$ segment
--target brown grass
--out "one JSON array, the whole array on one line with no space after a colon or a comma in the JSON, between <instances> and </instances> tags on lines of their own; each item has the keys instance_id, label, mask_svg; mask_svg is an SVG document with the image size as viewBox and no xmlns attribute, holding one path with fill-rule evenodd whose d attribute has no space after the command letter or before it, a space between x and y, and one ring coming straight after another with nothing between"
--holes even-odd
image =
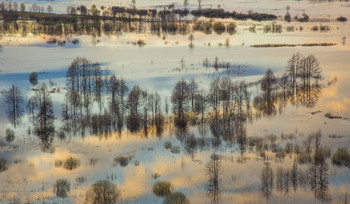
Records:
<instances>
[{"instance_id":1,"label":"brown grass","mask_svg":"<svg viewBox=\"0 0 350 204\"><path fill-rule=\"evenodd\" d=\"M335 43L305 43L303 44L259 44L251 45L251 47L260 48L277 47L292 47L301 46L305 47L322 46L333 46L337 44Z\"/></svg>"}]
</instances>

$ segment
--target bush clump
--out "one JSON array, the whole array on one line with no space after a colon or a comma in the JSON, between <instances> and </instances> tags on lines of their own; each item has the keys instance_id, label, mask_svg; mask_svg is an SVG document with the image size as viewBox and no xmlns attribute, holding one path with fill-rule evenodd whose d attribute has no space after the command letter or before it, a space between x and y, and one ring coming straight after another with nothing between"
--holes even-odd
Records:
<instances>
[{"instance_id":1,"label":"bush clump","mask_svg":"<svg viewBox=\"0 0 350 204\"><path fill-rule=\"evenodd\" d=\"M346 148L338 148L336 152L333 154L332 159L332 164L340 166L343 166L350 167L350 155Z\"/></svg>"},{"instance_id":2,"label":"bush clump","mask_svg":"<svg viewBox=\"0 0 350 204\"><path fill-rule=\"evenodd\" d=\"M32 85L34 86L38 84L38 73L36 72L32 72L29 76L29 80Z\"/></svg>"},{"instance_id":3,"label":"bush clump","mask_svg":"<svg viewBox=\"0 0 350 204\"><path fill-rule=\"evenodd\" d=\"M15 134L13 129L8 128L7 130L6 128L6 137L5 138L8 143L9 143L13 142L15 138Z\"/></svg>"},{"instance_id":4,"label":"bush clump","mask_svg":"<svg viewBox=\"0 0 350 204\"><path fill-rule=\"evenodd\" d=\"M190 202L183 193L179 192L174 192L172 193L164 199L163 204L190 204Z\"/></svg>"},{"instance_id":5,"label":"bush clump","mask_svg":"<svg viewBox=\"0 0 350 204\"><path fill-rule=\"evenodd\" d=\"M156 182L153 186L153 192L156 196L161 197L167 196L170 195L173 189L173 187L171 183L167 181L160 181Z\"/></svg>"},{"instance_id":6,"label":"bush clump","mask_svg":"<svg viewBox=\"0 0 350 204\"><path fill-rule=\"evenodd\" d=\"M111 204L117 202L120 196L120 192L115 184L111 182L108 180L100 180L96 182L95 182L87 192L86 197L86 199L87 203L100 204Z\"/></svg>"},{"instance_id":7,"label":"bush clump","mask_svg":"<svg viewBox=\"0 0 350 204\"><path fill-rule=\"evenodd\" d=\"M227 32L231 34L235 33L236 31L236 26L237 28L236 24L231 22L231 24L230 22L227 26Z\"/></svg>"},{"instance_id":8,"label":"bush clump","mask_svg":"<svg viewBox=\"0 0 350 204\"><path fill-rule=\"evenodd\" d=\"M224 33L226 29L225 25L221 22L216 22L215 24L214 22L213 28L216 33L220 35L220 34Z\"/></svg>"},{"instance_id":9,"label":"bush clump","mask_svg":"<svg viewBox=\"0 0 350 204\"><path fill-rule=\"evenodd\" d=\"M170 149L171 152L174 153L180 153L180 146L172 146Z\"/></svg>"},{"instance_id":10,"label":"bush clump","mask_svg":"<svg viewBox=\"0 0 350 204\"><path fill-rule=\"evenodd\" d=\"M206 34L210 34L212 31L212 23L208 21L198 21L196 22L195 22L193 26L193 30L198 31L204 32Z\"/></svg>"},{"instance_id":11,"label":"bush clump","mask_svg":"<svg viewBox=\"0 0 350 204\"><path fill-rule=\"evenodd\" d=\"M131 157L124 155L120 156L114 158L114 164L112 165L116 166L118 164L123 167L126 167L129 163L131 159Z\"/></svg>"},{"instance_id":12,"label":"bush clump","mask_svg":"<svg viewBox=\"0 0 350 204\"><path fill-rule=\"evenodd\" d=\"M70 182L66 179L60 179L56 180L56 181L54 185L54 191L57 197L63 197L61 198L67 197L69 192L70 192Z\"/></svg>"},{"instance_id":13,"label":"bush clump","mask_svg":"<svg viewBox=\"0 0 350 204\"><path fill-rule=\"evenodd\" d=\"M78 168L80 165L80 160L71 156L67 158L63 163L63 167L68 170L72 170Z\"/></svg>"},{"instance_id":14,"label":"bush clump","mask_svg":"<svg viewBox=\"0 0 350 204\"><path fill-rule=\"evenodd\" d=\"M164 143L164 148L166 149L170 149L172 147L172 143L169 141L168 141Z\"/></svg>"},{"instance_id":15,"label":"bush clump","mask_svg":"<svg viewBox=\"0 0 350 204\"><path fill-rule=\"evenodd\" d=\"M61 167L63 165L63 161L58 159L56 159L54 163L55 167Z\"/></svg>"},{"instance_id":16,"label":"bush clump","mask_svg":"<svg viewBox=\"0 0 350 204\"><path fill-rule=\"evenodd\" d=\"M336 20L340 22L346 22L347 20L347 18L342 16L341 16L336 19Z\"/></svg>"},{"instance_id":17,"label":"bush clump","mask_svg":"<svg viewBox=\"0 0 350 204\"><path fill-rule=\"evenodd\" d=\"M6 171L7 169L7 160L4 158L0 158L0 172Z\"/></svg>"}]
</instances>

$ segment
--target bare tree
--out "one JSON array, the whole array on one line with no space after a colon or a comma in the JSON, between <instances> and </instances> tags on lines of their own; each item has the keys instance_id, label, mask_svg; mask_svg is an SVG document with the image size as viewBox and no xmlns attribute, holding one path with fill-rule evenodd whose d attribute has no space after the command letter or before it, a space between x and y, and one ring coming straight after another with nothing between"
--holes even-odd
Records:
<instances>
[{"instance_id":1,"label":"bare tree","mask_svg":"<svg viewBox=\"0 0 350 204\"><path fill-rule=\"evenodd\" d=\"M47 8L48 13L51 13L53 11L53 7L50 5L48 5Z\"/></svg>"},{"instance_id":2,"label":"bare tree","mask_svg":"<svg viewBox=\"0 0 350 204\"><path fill-rule=\"evenodd\" d=\"M13 10L16 11L18 11L18 3L16 2L14 2L13 6Z\"/></svg>"},{"instance_id":3,"label":"bare tree","mask_svg":"<svg viewBox=\"0 0 350 204\"><path fill-rule=\"evenodd\" d=\"M188 112L190 107L189 108L190 98L190 90L189 86L183 78L182 80L177 82L173 90L171 99L173 106L173 112L175 115L175 125L178 127L186 127L187 125L187 119L186 112Z\"/></svg>"},{"instance_id":4,"label":"bare tree","mask_svg":"<svg viewBox=\"0 0 350 204\"><path fill-rule=\"evenodd\" d=\"M201 6L202 0L198 0L198 9L201 10Z\"/></svg>"},{"instance_id":5,"label":"bare tree","mask_svg":"<svg viewBox=\"0 0 350 204\"><path fill-rule=\"evenodd\" d=\"M55 119L54 114L51 96L50 93L45 84L44 84L39 87L38 91L36 91L34 97L33 95L32 100L34 104L34 112L35 112L33 124L35 128L35 134L40 138L42 143L45 147L49 147L52 144L55 131L54 122Z\"/></svg>"},{"instance_id":6,"label":"bare tree","mask_svg":"<svg viewBox=\"0 0 350 204\"><path fill-rule=\"evenodd\" d=\"M276 87L275 86L277 81L275 77L273 71L272 73L271 69L268 69L261 82L261 89L264 93L263 100L264 98L265 105L265 109L267 114L269 115L274 112L275 108L275 98L274 94L273 94Z\"/></svg>"},{"instance_id":7,"label":"bare tree","mask_svg":"<svg viewBox=\"0 0 350 204\"><path fill-rule=\"evenodd\" d=\"M193 45L194 35L192 33L188 36L190 37L188 38L190 42L189 47L192 48L195 46Z\"/></svg>"},{"instance_id":8,"label":"bare tree","mask_svg":"<svg viewBox=\"0 0 350 204\"><path fill-rule=\"evenodd\" d=\"M66 10L67 14L72 15L76 15L76 8L73 6L68 6Z\"/></svg>"},{"instance_id":9,"label":"bare tree","mask_svg":"<svg viewBox=\"0 0 350 204\"><path fill-rule=\"evenodd\" d=\"M142 121L141 114L143 109L143 106L147 98L147 93L141 89L141 88L137 85L136 84L130 92L127 99L127 103L126 105L128 110L127 125L128 130L132 132L138 132L141 127L141 119ZM147 115L147 111L146 109L146 113Z\"/></svg>"},{"instance_id":10,"label":"bare tree","mask_svg":"<svg viewBox=\"0 0 350 204\"><path fill-rule=\"evenodd\" d=\"M205 167L205 170L208 177L208 182L206 186L205 186L207 193L208 197L212 200L211 201L212 204L216 204L220 202L221 198L221 190L222 192L221 185L221 181L220 176L222 169L220 160L220 156L216 154L212 154L210 158L210 160Z\"/></svg>"},{"instance_id":11,"label":"bare tree","mask_svg":"<svg viewBox=\"0 0 350 204\"><path fill-rule=\"evenodd\" d=\"M81 15L85 16L86 14L87 16L88 9L85 7L87 6L81 5L77 7L77 10L79 10Z\"/></svg>"},{"instance_id":12,"label":"bare tree","mask_svg":"<svg viewBox=\"0 0 350 204\"><path fill-rule=\"evenodd\" d=\"M0 2L0 10L2 11L6 11L6 7L5 2Z\"/></svg>"},{"instance_id":13,"label":"bare tree","mask_svg":"<svg viewBox=\"0 0 350 204\"><path fill-rule=\"evenodd\" d=\"M16 125L19 125L20 123L20 119L22 116L24 111L22 106L24 101L23 97L21 93L20 88L14 85L13 84L11 88L6 94L6 103L8 104L8 108L6 110L7 116L9 120L13 125L16 129Z\"/></svg>"},{"instance_id":14,"label":"bare tree","mask_svg":"<svg viewBox=\"0 0 350 204\"><path fill-rule=\"evenodd\" d=\"M273 176L273 172L272 168L271 168L269 163L265 163L260 175L261 187L262 188L260 188L264 196L268 199L271 197L273 186L273 180L274 180Z\"/></svg>"},{"instance_id":15,"label":"bare tree","mask_svg":"<svg viewBox=\"0 0 350 204\"><path fill-rule=\"evenodd\" d=\"M195 110L195 95L197 94L198 90L198 83L192 78L189 84L189 88L191 101L191 111L194 112Z\"/></svg>"},{"instance_id":16,"label":"bare tree","mask_svg":"<svg viewBox=\"0 0 350 204\"><path fill-rule=\"evenodd\" d=\"M291 172L291 180L293 187L294 191L296 191L298 187L298 163L296 159L294 159L294 160Z\"/></svg>"},{"instance_id":17,"label":"bare tree","mask_svg":"<svg viewBox=\"0 0 350 204\"><path fill-rule=\"evenodd\" d=\"M20 10L21 12L25 12L26 8L25 9L25 5L26 4L22 3L20 5Z\"/></svg>"},{"instance_id":18,"label":"bare tree","mask_svg":"<svg viewBox=\"0 0 350 204\"><path fill-rule=\"evenodd\" d=\"M188 5L188 0L184 0L184 3L185 9Z\"/></svg>"}]
</instances>

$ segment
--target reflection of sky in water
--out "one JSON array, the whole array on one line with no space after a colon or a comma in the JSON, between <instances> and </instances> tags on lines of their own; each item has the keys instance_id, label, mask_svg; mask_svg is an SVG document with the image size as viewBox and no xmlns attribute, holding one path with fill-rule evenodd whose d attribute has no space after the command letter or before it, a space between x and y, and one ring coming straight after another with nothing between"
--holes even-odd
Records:
<instances>
[{"instance_id":1,"label":"reflection of sky in water","mask_svg":"<svg viewBox=\"0 0 350 204\"><path fill-rule=\"evenodd\" d=\"M285 71L286 63L293 53L300 52L305 55L314 54L319 60L322 67L325 84L336 76L338 80L334 85L324 87L320 99L312 109L288 105L276 116L255 120L247 125L247 135L264 137L273 132L279 136L281 132L305 134L290 142L302 142L307 134L320 129L323 133L322 144L326 144L334 151L338 146L349 147L349 137L350 128L348 120L331 120L324 117L325 113L329 112L350 118L350 95L348 88L350 77L349 73L350 57L349 45L341 46L341 37L347 32L348 24L336 31L336 27L342 24L337 23L329 33L298 32L277 34L252 34L242 29L235 35L207 35L195 32L194 50L187 48L188 36L167 36L170 45L165 45L161 38L154 36L127 34L120 36L101 37L101 42L95 46L91 46L91 37L79 36L81 44L72 49L44 44L44 39L33 37L33 44L20 43L3 47L0 52L0 89L8 89L13 83L20 86L25 92L31 87L27 79L31 71L39 71L39 80L47 82L50 78L60 86L64 85L65 72L72 60L78 56L85 57L94 62L103 62L102 68L124 78L130 87L138 83L144 89L159 91L162 96L170 96L173 87L177 80L194 78L199 81L201 87L205 88L213 78L226 72L221 69L216 73L213 68L202 68L202 62L207 57L213 61L217 55L220 61L227 61L235 65L242 65L243 76L231 76L233 81L244 79L249 82L259 80L269 67L278 75ZM68 178L71 183L71 196L66 202L74 201L83 203L86 190L95 181L116 175L114 182L122 189L122 198L131 203L161 203L163 199L154 197L151 187L155 182L151 175L157 173L161 175L160 180L169 180L177 190L185 193L192 203L210 203L204 189L207 179L204 169L213 149L197 152L192 156L184 153L174 154L163 148L164 141L170 140L175 145L182 145L170 132L165 132L163 138L151 137L147 138L125 134L121 137L114 135L107 139L100 139L94 136L72 138L69 143L59 141L55 142L56 152L52 154L40 152L36 136L26 136L27 122L25 118L25 126L16 130L17 137L14 144L19 146L14 152L11 148L0 147L0 156L9 159L9 171L0 173L0 183L5 184L0 186L0 195L9 200L16 196L36 202L38 198L55 199L52 189L53 184L57 178ZM260 157L254 153L244 154L248 159L242 163L237 162L241 156L237 150L223 145L216 152L223 156L221 180L223 188L222 203L279 203L283 202L298 203L319 203L308 189L301 188L288 194L274 192L271 200L265 200L259 190L259 174L264 164ZM341 203L345 192L350 188L349 183L350 177L348 168L338 168L330 165L330 192L332 196L332 203ZM335 42L339 44L334 47L252 48L248 45L264 43L282 43ZM80 159L82 166L72 171L54 167L54 160L67 158L70 154ZM235 1L219 1L223 5L234 5L243 11L249 5L262 6L258 11L271 11L270 7L259 1L246 4ZM126 167L112 166L113 158L134 151L136 155ZM284 13L286 4L290 4L293 12L299 7L316 6L305 1L299 2L275 2L279 13ZM270 161L275 170L279 165L288 168L292 166L293 158L287 156L283 163L274 161L273 156ZM312 13L322 11L326 8L341 6L337 3L316 4L317 9L308 12ZM125 44L140 38L146 38L146 46L141 48ZM1 132L5 132L7 122L2 108L0 120ZM223 42L228 36L232 44L229 48L217 46L218 42ZM80 176L87 177L87 182L77 186L75 179ZM56 94L55 100L56 107L63 101L63 94ZM340 139L332 139L327 136L334 133L345 136ZM66 1L56 1L58 9L66 6ZM89 164L89 158L98 159L95 167ZM179 71L181 58L185 60L185 68ZM137 5L148 5L151 1L137 1ZM0 97L0 106L4 107L4 97ZM323 112L314 115L310 113L319 110ZM301 170L307 169L307 165L300 165ZM133 165L136 160L140 162L139 166ZM80 5L81 0L72 2ZM210 47L203 43L212 42ZM314 25L308 22L305 27ZM190 2L194 8L196 2ZM173 45L178 40L180 45ZM163 0L162 4L169 3Z\"/></svg>"}]
</instances>

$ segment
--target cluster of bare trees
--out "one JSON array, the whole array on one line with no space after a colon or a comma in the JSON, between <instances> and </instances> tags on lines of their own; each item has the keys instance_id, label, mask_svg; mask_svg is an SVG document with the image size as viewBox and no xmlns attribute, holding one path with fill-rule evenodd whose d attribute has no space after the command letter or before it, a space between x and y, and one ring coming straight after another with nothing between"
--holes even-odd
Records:
<instances>
[{"instance_id":1,"label":"cluster of bare trees","mask_svg":"<svg viewBox=\"0 0 350 204\"><path fill-rule=\"evenodd\" d=\"M0 11L4 12L5 11L16 11L20 10L21 11L25 11L25 4L23 3L19 4L16 2L6 2L2 1L4 2L0 2Z\"/></svg>"},{"instance_id":2,"label":"cluster of bare trees","mask_svg":"<svg viewBox=\"0 0 350 204\"><path fill-rule=\"evenodd\" d=\"M310 90L312 85L312 83L313 79L316 83L321 79L321 69L319 63L319 62L315 56L313 55L304 56L299 53L295 53L288 61L287 71L290 78L290 86L291 86L293 90L304 89Z\"/></svg>"},{"instance_id":3,"label":"cluster of bare trees","mask_svg":"<svg viewBox=\"0 0 350 204\"><path fill-rule=\"evenodd\" d=\"M276 103L280 100L282 107L288 101L293 104L300 104L309 107L313 107L319 98L322 88L318 82L322 78L320 65L317 59L314 55L309 55L305 57L298 53L292 56L288 61L288 65L285 73L280 76L277 76L269 69L264 76L260 84L261 90L261 94L254 98L253 104L256 109L262 111L256 113L257 115L262 114L271 115L276 113Z\"/></svg>"},{"instance_id":4,"label":"cluster of bare trees","mask_svg":"<svg viewBox=\"0 0 350 204\"><path fill-rule=\"evenodd\" d=\"M267 162L261 171L260 177L261 183L261 191L268 200L272 194L274 184L275 184L277 192L288 194L288 193L292 187L295 192L299 186L308 187L314 194L315 198L324 201L330 199L329 188L328 164L326 159L330 157L330 154L326 148L321 146L321 131L309 135L304 142L302 148L295 158L292 166L290 169L286 168L278 167L274 175L272 167ZM299 163L309 165L306 171L301 170L297 167Z\"/></svg>"},{"instance_id":5,"label":"cluster of bare trees","mask_svg":"<svg viewBox=\"0 0 350 204\"><path fill-rule=\"evenodd\" d=\"M243 142L245 135L243 129L235 128L241 126L251 117L250 99L247 84L243 82L234 82L229 78L215 78L210 84L208 90L199 90L197 82L193 80L187 82L184 80L178 81L173 90L171 99L173 107L174 118L174 126L183 128L187 126L189 122L192 124L199 124L203 126L205 123L209 123L212 133L217 137L223 137L228 140L232 141L235 135L242 137L241 140Z\"/></svg>"},{"instance_id":6,"label":"cluster of bare trees","mask_svg":"<svg viewBox=\"0 0 350 204\"><path fill-rule=\"evenodd\" d=\"M309 164L308 175L308 183L310 187L310 189L315 192L314 193L315 197L321 200L328 200L330 197L328 190L329 179L328 174L328 165L326 161L327 157L329 157L330 156L325 149L321 147L321 133L319 130L318 132L309 136L310 140L314 142L314 146L311 158L311 163ZM308 150L311 150L311 147L308 146Z\"/></svg>"},{"instance_id":7,"label":"cluster of bare trees","mask_svg":"<svg viewBox=\"0 0 350 204\"><path fill-rule=\"evenodd\" d=\"M99 64L90 62L85 58L81 58L77 57L79 58L74 59L67 71L66 78L66 83L67 91L66 96L67 102L64 111L64 119L71 119L75 120L86 116L89 120L90 116L90 112L93 101L97 101L101 110L102 103L102 92L105 86L103 85L102 72Z\"/></svg>"},{"instance_id":8,"label":"cluster of bare trees","mask_svg":"<svg viewBox=\"0 0 350 204\"><path fill-rule=\"evenodd\" d=\"M164 114L168 115L169 109L168 98L162 99L158 92L150 92L137 85L129 88L124 80L101 69L101 65L79 57L73 60L66 73L66 83L65 102L62 106L62 117L65 123L60 132L69 133L69 132L85 134L86 130L93 134L107 134L114 131L122 131L124 126L131 132L138 132L142 130L146 134L151 130L161 135L166 119ZM215 138L222 138L230 144L238 143L243 152L247 141L245 123L252 118L251 97L248 85L244 82L233 82L231 78L216 78L211 81L207 89L200 89L198 84L194 79L187 81L183 79L177 82L173 88L170 100L173 115L168 119L177 128L185 129L190 125L198 125L203 133L208 126ZM291 72L278 78L269 69L260 82L261 94L255 97L253 103L257 114L261 111L268 113L274 112L277 99L284 101L293 101L294 97L305 87L309 95L314 86L310 81L320 79L320 71L318 62L313 56L309 56L297 63L297 72ZM54 131L53 124L54 117L49 93L46 86L40 86L35 92L35 97L30 98L28 104L29 115L37 128L35 132L42 138L50 138ZM23 100L19 88L14 86L7 93L8 108L7 113L9 120L14 126L18 125L23 112L22 104ZM49 124L41 122L39 115L42 107L46 107L47 111L42 114L50 116ZM289 61L288 70L291 70L292 65L300 55L296 53ZM309 71L303 72L304 69Z\"/></svg>"},{"instance_id":9,"label":"cluster of bare trees","mask_svg":"<svg viewBox=\"0 0 350 204\"><path fill-rule=\"evenodd\" d=\"M5 12L10 12L12 11L17 12L15 11L25 12L26 10L26 6L24 3L12 2L0 2L0 11ZM52 5L48 5L46 8L42 5L39 5L35 3L33 3L29 8L30 11L32 12L36 12L41 13L45 12L45 10L49 13L50 13L54 10L53 9Z\"/></svg>"},{"instance_id":10,"label":"cluster of bare trees","mask_svg":"<svg viewBox=\"0 0 350 204\"><path fill-rule=\"evenodd\" d=\"M139 132L143 126L144 131L147 132L149 126L156 127L157 132L161 133L164 120L161 98L157 92L152 93L142 90L140 86L136 85L129 91L129 88L124 80L113 75L104 74L98 63L93 63L84 58L76 58L71 64L67 72L67 84L66 102L63 106L63 116L64 120L72 122L77 127L91 127L91 132L95 134L108 133L116 130L121 131L125 123L128 130L132 132ZM94 110L94 104L97 104L99 111ZM107 109L105 106L107 103Z\"/></svg>"}]
</instances>

